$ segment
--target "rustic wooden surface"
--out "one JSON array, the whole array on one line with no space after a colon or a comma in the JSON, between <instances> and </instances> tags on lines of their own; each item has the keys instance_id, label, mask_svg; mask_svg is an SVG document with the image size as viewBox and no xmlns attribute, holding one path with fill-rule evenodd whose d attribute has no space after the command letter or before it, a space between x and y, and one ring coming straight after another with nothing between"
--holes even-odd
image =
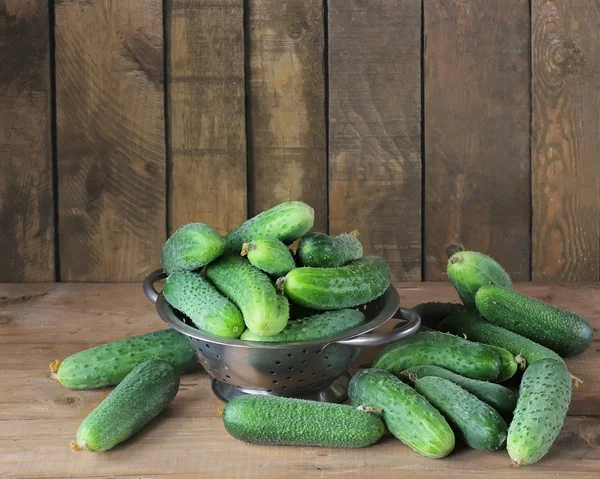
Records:
<instances>
[{"instance_id":1,"label":"rustic wooden surface","mask_svg":"<svg viewBox=\"0 0 600 479\"><path fill-rule=\"evenodd\" d=\"M571 372L585 381L583 386L575 391L566 423L551 453L536 466L517 468L511 466L506 452L484 453L461 446L448 458L440 460L425 459L389 435L372 447L358 450L347 450L304 447L267 447L245 444L230 437L222 427L219 411L223 406L212 394L207 374L202 372L184 376L177 396L168 409L132 439L107 453L74 453L68 447L81 421L108 393L109 389L94 391L72 391L49 379L48 363L97 344L159 329L164 326L142 293L140 285L78 284L0 285L0 476L4 478L75 478L126 477L161 478L230 477L295 478L350 477L398 477L406 475L416 478L454 477L461 478L526 478L571 477L597 479L600 473L600 353L598 334L591 348L581 356L567 360ZM578 312L590 321L597 331L600 327L600 284L518 284L517 288L526 293ZM451 286L445 283L398 283L398 287L404 307L431 300L452 301L458 299ZM358 359L357 365L368 362L375 352L371 351Z\"/></svg>"},{"instance_id":2,"label":"rustic wooden surface","mask_svg":"<svg viewBox=\"0 0 600 479\"><path fill-rule=\"evenodd\" d=\"M600 255L600 126L600 92L598 88L600 81L600 23L600 2L588 0L533 0L532 5L532 116L533 229L532 234L533 278L541 280L595 280L599 279Z\"/></svg>"},{"instance_id":3,"label":"rustic wooden surface","mask_svg":"<svg viewBox=\"0 0 600 479\"><path fill-rule=\"evenodd\" d=\"M448 249L456 244L492 255L518 280L530 280L530 154L529 131L530 112L529 27L529 0L510 0L499 2L484 0L424 0L424 33L426 40L424 52L425 93L424 97L425 189L424 271L426 280L439 280L445 277Z\"/></svg>"},{"instance_id":4,"label":"rustic wooden surface","mask_svg":"<svg viewBox=\"0 0 600 479\"><path fill-rule=\"evenodd\" d=\"M329 230L335 234L358 229L367 254L381 255L390 263L394 278L398 280L416 280L421 278L421 12L420 3L410 0L360 1L330 0L328 13L329 83Z\"/></svg>"},{"instance_id":5,"label":"rustic wooden surface","mask_svg":"<svg viewBox=\"0 0 600 479\"><path fill-rule=\"evenodd\" d=\"M49 25L48 1L44 0L3 0L0 5L0 237L0 281L55 281L54 204L52 183L51 130L51 99Z\"/></svg>"},{"instance_id":6,"label":"rustic wooden surface","mask_svg":"<svg viewBox=\"0 0 600 479\"><path fill-rule=\"evenodd\" d=\"M247 205L245 112L243 0L168 0L166 13L168 114L168 142L171 167L169 173L169 225L171 233L184 224L192 222L207 222L223 235L246 219Z\"/></svg>"},{"instance_id":7,"label":"rustic wooden surface","mask_svg":"<svg viewBox=\"0 0 600 479\"><path fill-rule=\"evenodd\" d=\"M60 257L61 279L65 281L139 281L140 277L154 268L166 237L165 205L166 187L164 126L163 29L162 0L123 0L119 1L58 1L56 7L56 84Z\"/></svg>"},{"instance_id":8,"label":"rustic wooden surface","mask_svg":"<svg viewBox=\"0 0 600 479\"><path fill-rule=\"evenodd\" d=\"M315 209L315 230L327 232L327 164L324 96L325 88L323 65L324 37L323 0L288 0L277 2L266 0L249 0L247 4L248 28L247 33L249 150L248 164L251 187L249 191L249 214L254 215L281 202L289 200L304 200Z\"/></svg>"}]
</instances>

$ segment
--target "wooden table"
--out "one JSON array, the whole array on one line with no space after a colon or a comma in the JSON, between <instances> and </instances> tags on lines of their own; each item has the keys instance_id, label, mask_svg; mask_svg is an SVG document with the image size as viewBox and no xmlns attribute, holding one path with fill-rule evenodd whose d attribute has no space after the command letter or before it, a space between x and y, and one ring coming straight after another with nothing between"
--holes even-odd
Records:
<instances>
[{"instance_id":1,"label":"wooden table","mask_svg":"<svg viewBox=\"0 0 600 479\"><path fill-rule=\"evenodd\" d=\"M89 284L0 285L0 478L130 477L135 478L181 477L194 478L253 477L272 478L352 476L373 477L443 477L495 478L600 477L600 345L597 338L586 354L567 361L572 373L585 381L574 393L569 417L552 451L535 467L512 468L506 452L484 453L459 446L451 456L440 461L422 457L392 437L386 437L373 447L357 450L341 450L304 447L269 447L249 445L231 438L222 427L219 410L223 405L211 394L209 378L205 372L183 376L177 397L166 411L131 440L106 453L74 453L68 447L81 421L110 391L72 391L49 379L48 363L97 344L151 331L163 327L152 306L143 296L140 285ZM591 321L597 330L600 326L600 284L574 285L521 284L516 287L527 293L578 312ZM446 301L457 299L449 284L425 283L397 284L405 306L432 300ZM367 363L374 353L370 351L358 359L358 364Z\"/></svg>"}]
</instances>

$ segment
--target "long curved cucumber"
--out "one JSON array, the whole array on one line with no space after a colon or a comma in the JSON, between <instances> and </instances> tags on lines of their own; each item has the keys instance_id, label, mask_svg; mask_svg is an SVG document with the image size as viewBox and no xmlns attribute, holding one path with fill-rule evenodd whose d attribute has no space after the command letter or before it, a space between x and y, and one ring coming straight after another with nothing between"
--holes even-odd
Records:
<instances>
[{"instance_id":1,"label":"long curved cucumber","mask_svg":"<svg viewBox=\"0 0 600 479\"><path fill-rule=\"evenodd\" d=\"M199 269L214 260L223 253L225 246L225 240L211 227L201 223L192 223L183 226L176 231L166 242L163 247L161 254L161 261L164 271L168 274Z\"/></svg>"},{"instance_id":2,"label":"long curved cucumber","mask_svg":"<svg viewBox=\"0 0 600 479\"><path fill-rule=\"evenodd\" d=\"M270 275L278 277L283 276L296 267L294 258L288 246L282 242L274 238L257 238L249 242L242 245L241 256L246 256L252 265Z\"/></svg>"},{"instance_id":3,"label":"long curved cucumber","mask_svg":"<svg viewBox=\"0 0 600 479\"><path fill-rule=\"evenodd\" d=\"M350 261L363 257L363 248L362 244L358 238L358 231L354 231L350 233L344 233L333 237L323 233L312 233L303 237L300 242L296 254L302 266L329 268L342 266Z\"/></svg>"}]
</instances>

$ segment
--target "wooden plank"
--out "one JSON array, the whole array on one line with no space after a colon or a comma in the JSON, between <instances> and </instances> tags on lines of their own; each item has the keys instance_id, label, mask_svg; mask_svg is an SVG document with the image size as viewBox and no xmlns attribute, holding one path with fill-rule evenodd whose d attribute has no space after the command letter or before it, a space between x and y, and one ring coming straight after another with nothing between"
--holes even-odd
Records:
<instances>
[{"instance_id":1,"label":"wooden plank","mask_svg":"<svg viewBox=\"0 0 600 479\"><path fill-rule=\"evenodd\" d=\"M246 186L246 154L244 82L244 39L243 0L167 0L168 113L170 137L168 141L171 161L170 183L170 227L171 233L183 224L198 221L209 224L223 234L245 220L247 211Z\"/></svg>"},{"instance_id":2,"label":"wooden plank","mask_svg":"<svg viewBox=\"0 0 600 479\"><path fill-rule=\"evenodd\" d=\"M54 206L52 186L52 170L50 116L49 17L48 2L44 0L5 0L0 3L0 122L0 166L2 170L0 179L0 281L55 281L54 217Z\"/></svg>"},{"instance_id":3,"label":"wooden plank","mask_svg":"<svg viewBox=\"0 0 600 479\"><path fill-rule=\"evenodd\" d=\"M160 250L166 237L165 198L166 189L165 166L163 70L162 4L161 0L126 0L116 1L93 0L89 1L59 1L56 6L56 73L58 133L59 219L61 274L64 281L138 281L159 264Z\"/></svg>"},{"instance_id":4,"label":"wooden plank","mask_svg":"<svg viewBox=\"0 0 600 479\"><path fill-rule=\"evenodd\" d=\"M18 284L0 286L0 361L2 365L0 387L0 476L9 479L23 478L144 477L160 478L169 477L196 478L201 470L204 477L263 477L267 479L293 478L366 477L382 478L410 476L417 479L446 477L450 478L543 479L551 476L597 479L600 454L597 439L600 435L600 353L596 342L584 355L566 360L573 374L584 379L584 384L573 392L570 415L555 445L547 457L535 466L513 468L505 451L485 453L458 445L454 453L442 461L424 458L388 435L372 447L360 449L336 449L305 447L275 447L251 445L232 439L223 428L218 410L224 406L211 394L209 376L204 372L183 376L179 393L166 411L129 441L107 453L72 453L68 445L82 420L111 390L81 391L68 390L49 379L46 364L85 348L164 327L151 304L146 301L138 284ZM560 306L571 308L589 319L595 329L600 331L600 284L586 285L516 284L517 289ZM405 306L428 300L457 300L456 293L448 283L398 283L398 288Z\"/></svg>"},{"instance_id":5,"label":"wooden plank","mask_svg":"<svg viewBox=\"0 0 600 479\"><path fill-rule=\"evenodd\" d=\"M329 5L329 196L330 231L334 234L359 228L366 254L382 255L391 264L394 278L398 280L418 280L421 276L421 4L412 0L352 0L330 0Z\"/></svg>"},{"instance_id":6,"label":"wooden plank","mask_svg":"<svg viewBox=\"0 0 600 479\"><path fill-rule=\"evenodd\" d=\"M534 0L532 4L532 136L533 186L532 277L541 280L598 280L600 276L600 147L600 91L600 54L598 47L600 40L600 5L597 1L561 0L540 1Z\"/></svg>"},{"instance_id":7,"label":"wooden plank","mask_svg":"<svg viewBox=\"0 0 600 479\"><path fill-rule=\"evenodd\" d=\"M247 84L248 91L249 145L249 214L253 215L286 200L304 200L315 209L315 230L327 232L327 171L324 93L325 87L323 66L324 36L323 0L287 0L279 2L264 0L248 0L247 54L249 69Z\"/></svg>"},{"instance_id":8,"label":"wooden plank","mask_svg":"<svg viewBox=\"0 0 600 479\"><path fill-rule=\"evenodd\" d=\"M528 280L530 276L530 84L529 51L530 14L528 0L509 0L501 2L482 0L424 0L425 64L424 118L425 130L425 279L438 280L445 277L448 250L457 245L489 254L502 263L515 280Z\"/></svg>"}]
</instances>

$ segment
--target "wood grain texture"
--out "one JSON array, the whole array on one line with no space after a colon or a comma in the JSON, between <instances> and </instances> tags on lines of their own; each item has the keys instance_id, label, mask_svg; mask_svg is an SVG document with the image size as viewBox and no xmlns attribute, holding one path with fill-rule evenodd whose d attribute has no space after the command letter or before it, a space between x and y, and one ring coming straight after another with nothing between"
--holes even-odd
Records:
<instances>
[{"instance_id":1,"label":"wood grain texture","mask_svg":"<svg viewBox=\"0 0 600 479\"><path fill-rule=\"evenodd\" d=\"M532 138L533 186L532 277L541 280L598 280L600 276L600 135L600 52L598 48L600 41L600 2L593 0L533 0L532 5Z\"/></svg>"},{"instance_id":2,"label":"wood grain texture","mask_svg":"<svg viewBox=\"0 0 600 479\"><path fill-rule=\"evenodd\" d=\"M64 281L138 281L159 263L160 251L166 237L164 107L163 72L162 2L158 0L89 0L85 1L58 1L56 7L56 92L58 131L59 221L61 276Z\"/></svg>"},{"instance_id":3,"label":"wood grain texture","mask_svg":"<svg viewBox=\"0 0 600 479\"><path fill-rule=\"evenodd\" d=\"M249 214L254 215L281 202L289 200L303 200L315 209L315 230L327 232L327 169L324 95L325 86L323 65L324 35L323 0L287 0L279 2L264 0L248 0L247 60L249 68L247 82L248 95L249 141Z\"/></svg>"},{"instance_id":4,"label":"wood grain texture","mask_svg":"<svg viewBox=\"0 0 600 479\"><path fill-rule=\"evenodd\" d=\"M445 277L448 249L456 244L491 255L502 264L515 280L527 280L530 276L530 70L529 66L530 16L528 0L508 0L501 2L482 0L424 0L425 66L424 118L425 130L425 280L438 280Z\"/></svg>"},{"instance_id":5,"label":"wood grain texture","mask_svg":"<svg viewBox=\"0 0 600 479\"><path fill-rule=\"evenodd\" d=\"M563 477L598 479L600 460L600 353L597 333L593 346L581 356L567 360L571 372L584 380L584 385L574 391L569 417L557 441L547 457L535 466L513 468L505 451L485 453L460 446L445 460L426 459L388 435L374 446L362 449L336 449L305 447L276 447L249 445L231 438L223 429L219 412L223 405L211 394L209 376L204 372L183 376L177 397L162 414L133 438L107 453L73 453L68 447L81 421L109 392L109 388L95 391L74 391L66 389L48 377L48 364L57 358L63 358L84 348L165 327L137 284L16 284L0 286L0 437L0 477L5 478L103 478L107 477L196 478L200 470L204 477L226 478L241 477L281 478L366 477L384 478L409 476L416 479L445 477L476 479L534 478ZM588 319L596 330L600 329L600 286L595 283L587 285L516 284L517 289L557 305L573 309ZM423 301L458 299L451 285L444 283L399 283L398 288L404 305L408 307Z\"/></svg>"},{"instance_id":6,"label":"wood grain texture","mask_svg":"<svg viewBox=\"0 0 600 479\"><path fill-rule=\"evenodd\" d=\"M0 4L0 126L0 186L0 281L51 281L55 280L54 216L52 180L49 44L49 17L48 2L41 0L3 0Z\"/></svg>"},{"instance_id":7,"label":"wood grain texture","mask_svg":"<svg viewBox=\"0 0 600 479\"><path fill-rule=\"evenodd\" d=\"M171 163L170 178L170 232L187 223L200 221L209 224L223 234L245 220L247 211L246 178L246 152L244 82L244 35L243 0L167 0L168 113L170 138L169 143Z\"/></svg>"},{"instance_id":8,"label":"wood grain texture","mask_svg":"<svg viewBox=\"0 0 600 479\"><path fill-rule=\"evenodd\" d=\"M421 4L412 0L330 0L329 5L329 198L330 231L335 234L358 229L367 254L381 255L391 264L394 279L415 280L421 277Z\"/></svg>"}]
</instances>

